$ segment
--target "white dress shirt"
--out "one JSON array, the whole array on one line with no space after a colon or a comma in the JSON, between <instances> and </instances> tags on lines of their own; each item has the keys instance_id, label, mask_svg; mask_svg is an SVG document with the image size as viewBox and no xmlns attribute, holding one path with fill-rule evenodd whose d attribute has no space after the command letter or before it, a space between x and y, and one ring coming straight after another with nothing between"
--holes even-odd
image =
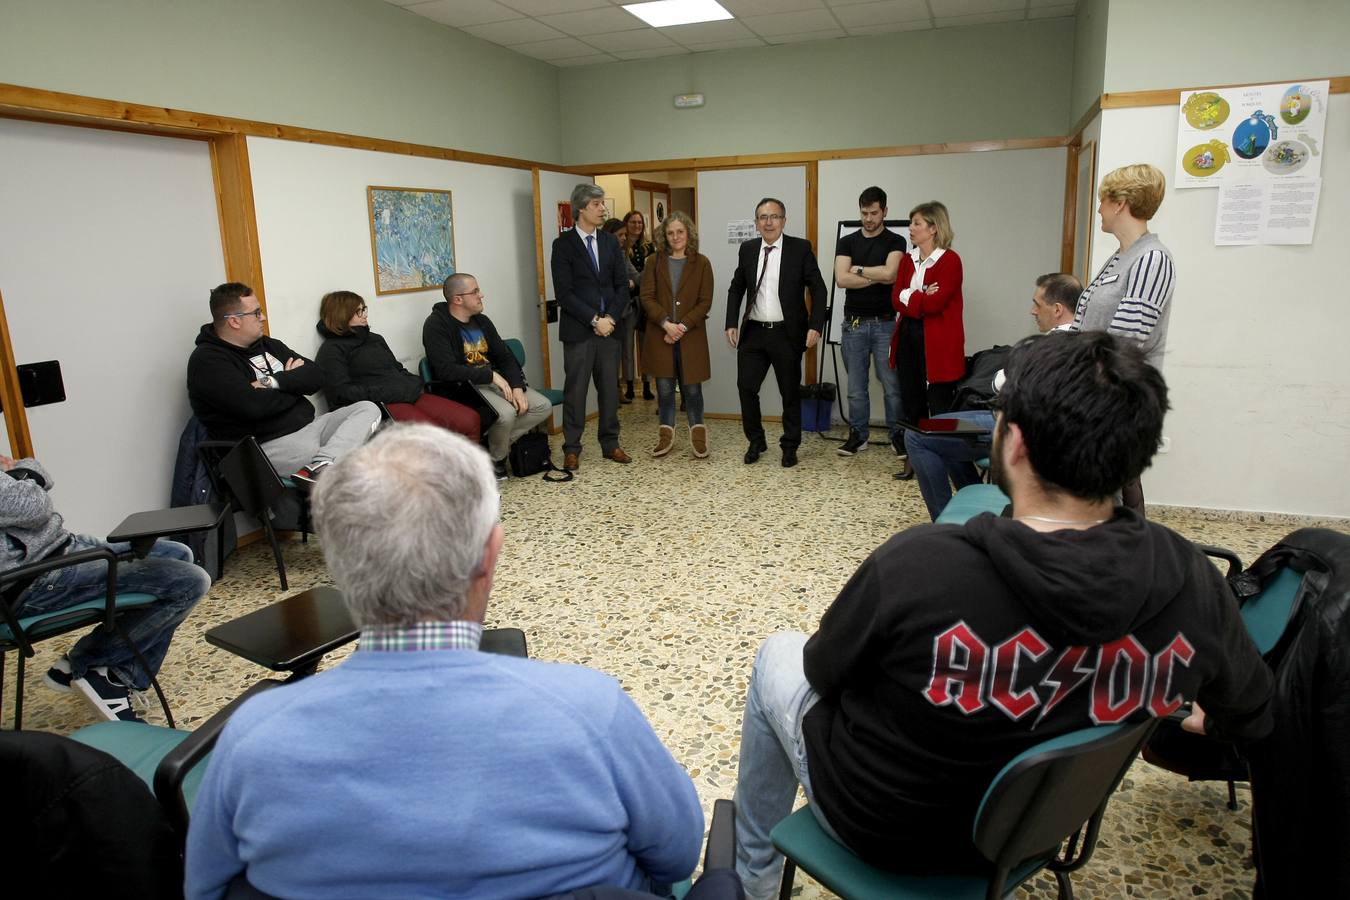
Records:
<instances>
[{"instance_id":1,"label":"white dress shirt","mask_svg":"<svg viewBox=\"0 0 1350 900\"><path fill-rule=\"evenodd\" d=\"M775 244L765 244L761 238L762 247L755 264L755 275L758 276L759 270L764 268L764 273L759 285L757 295L751 299L751 304L749 318L754 321L767 322L780 322L784 320L782 305L778 293L780 271L784 240L781 234ZM764 253L769 246L773 248L768 260L767 268L764 267Z\"/></svg>"},{"instance_id":2,"label":"white dress shirt","mask_svg":"<svg viewBox=\"0 0 1350 900\"><path fill-rule=\"evenodd\" d=\"M910 250L910 256L916 266L909 287L901 290L899 296L900 301L907 306L914 292L923 288L925 274L945 252L945 248L936 248L926 260L920 260L920 249L916 247Z\"/></svg>"}]
</instances>

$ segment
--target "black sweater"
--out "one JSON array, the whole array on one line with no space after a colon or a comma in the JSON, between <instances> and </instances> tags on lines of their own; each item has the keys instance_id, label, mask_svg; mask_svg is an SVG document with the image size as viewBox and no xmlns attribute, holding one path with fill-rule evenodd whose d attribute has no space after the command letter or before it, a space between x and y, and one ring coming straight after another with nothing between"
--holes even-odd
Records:
<instances>
[{"instance_id":1,"label":"black sweater","mask_svg":"<svg viewBox=\"0 0 1350 900\"><path fill-rule=\"evenodd\" d=\"M324 340L315 358L325 375L325 395L331 407L336 408L363 400L388 403L415 403L423 391L422 378L411 373L398 361L382 336L363 326L354 327L347 334L334 334L320 322L315 327Z\"/></svg>"},{"instance_id":2,"label":"black sweater","mask_svg":"<svg viewBox=\"0 0 1350 900\"><path fill-rule=\"evenodd\" d=\"M423 342L434 380L440 381L460 381L483 385L491 384L493 371L500 373L512 388L525 389L526 383L523 372L514 355L499 335L490 319L482 314L472 316L467 326L461 323L449 312L447 302L435 303L424 324ZM480 330L487 345L487 363L474 365L466 361L463 330L466 326Z\"/></svg>"},{"instance_id":3,"label":"black sweater","mask_svg":"<svg viewBox=\"0 0 1350 900\"><path fill-rule=\"evenodd\" d=\"M1255 739L1270 729L1271 675L1243 627L1237 606L1218 572L1188 541L1121 508L1109 523L1083 531L1037 532L1016 521L982 514L963 526L921 525L895 536L866 559L828 610L804 650L805 675L822 698L803 720L810 778L816 801L841 838L866 860L928 872L967 867L980 858L970 839L974 814L991 779L1012 757L1035 744L1077 728L1171 713L1183 699L1199 699L1212 723L1233 739Z\"/></svg>"},{"instance_id":4,"label":"black sweater","mask_svg":"<svg viewBox=\"0 0 1350 900\"><path fill-rule=\"evenodd\" d=\"M187 384L191 408L214 440L237 440L251 434L261 443L295 432L313 421L315 411L306 396L324 388L323 370L311 361L286 372L284 366L288 359L305 359L278 340L264 336L248 347L237 347L219 338L210 323L203 325L188 363ZM260 375L270 373L276 378L278 389L261 389L251 386Z\"/></svg>"}]
</instances>

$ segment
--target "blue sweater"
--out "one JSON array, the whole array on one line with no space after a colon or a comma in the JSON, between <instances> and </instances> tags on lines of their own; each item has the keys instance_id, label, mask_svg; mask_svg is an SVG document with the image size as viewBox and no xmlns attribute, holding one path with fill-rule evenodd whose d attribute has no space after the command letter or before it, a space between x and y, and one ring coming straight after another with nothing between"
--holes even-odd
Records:
<instances>
[{"instance_id":1,"label":"blue sweater","mask_svg":"<svg viewBox=\"0 0 1350 900\"><path fill-rule=\"evenodd\" d=\"M334 670L258 696L236 711L215 749L195 804L187 847L186 896L218 897L241 870L258 889L282 897L538 897L599 883L644 890L649 882L674 883L693 872L702 840L703 816L694 785L614 678L586 668L468 651L444 650L413 652L358 652Z\"/></svg>"}]
</instances>

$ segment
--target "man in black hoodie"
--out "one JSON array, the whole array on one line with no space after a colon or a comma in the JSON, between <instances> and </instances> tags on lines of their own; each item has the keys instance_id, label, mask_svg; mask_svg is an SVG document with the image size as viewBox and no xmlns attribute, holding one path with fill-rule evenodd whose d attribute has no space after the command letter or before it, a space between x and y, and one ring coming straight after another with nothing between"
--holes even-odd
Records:
<instances>
[{"instance_id":1,"label":"man in black hoodie","mask_svg":"<svg viewBox=\"0 0 1350 900\"><path fill-rule=\"evenodd\" d=\"M314 408L306 396L324 388L323 369L263 332L264 313L250 286L240 283L225 283L210 291L212 322L202 326L188 365L187 383L191 408L214 440L238 440L252 434L279 473L311 484L324 467L368 438L381 416L378 406L368 401L359 401L316 418Z\"/></svg>"},{"instance_id":2,"label":"man in black hoodie","mask_svg":"<svg viewBox=\"0 0 1350 900\"><path fill-rule=\"evenodd\" d=\"M1015 755L1044 740L1087 726L1168 716L1188 700L1200 701L1187 725L1236 740L1256 739L1269 731L1271 675L1246 633L1232 595L1216 570L1187 540L1112 503L1118 488L1147 468L1159 442L1167 400L1165 383L1139 350L1102 333L1054 333L1020 345L1009 357L991 454L994 480L1012 498L1012 518L979 515L962 526L920 524L888 540L862 564L824 615L815 635L777 634L765 641L754 664L743 723L736 802L738 815L738 868L750 898L774 896L782 861L767 838L770 829L790 812L799 782L821 827L869 862L915 872L969 871L981 859L970 837L975 811L992 777Z\"/></svg>"}]
</instances>

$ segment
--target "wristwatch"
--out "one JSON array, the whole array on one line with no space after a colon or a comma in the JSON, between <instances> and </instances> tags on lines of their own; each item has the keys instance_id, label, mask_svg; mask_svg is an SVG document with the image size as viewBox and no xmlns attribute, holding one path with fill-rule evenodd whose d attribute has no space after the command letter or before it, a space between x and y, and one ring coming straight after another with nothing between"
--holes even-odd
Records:
<instances>
[{"instance_id":1,"label":"wristwatch","mask_svg":"<svg viewBox=\"0 0 1350 900\"><path fill-rule=\"evenodd\" d=\"M862 277L864 267L862 266L856 266L852 269L854 273Z\"/></svg>"},{"instance_id":2,"label":"wristwatch","mask_svg":"<svg viewBox=\"0 0 1350 900\"><path fill-rule=\"evenodd\" d=\"M276 379L270 374L265 374L258 379L260 384L263 387L267 389L273 389L277 387Z\"/></svg>"}]
</instances>

